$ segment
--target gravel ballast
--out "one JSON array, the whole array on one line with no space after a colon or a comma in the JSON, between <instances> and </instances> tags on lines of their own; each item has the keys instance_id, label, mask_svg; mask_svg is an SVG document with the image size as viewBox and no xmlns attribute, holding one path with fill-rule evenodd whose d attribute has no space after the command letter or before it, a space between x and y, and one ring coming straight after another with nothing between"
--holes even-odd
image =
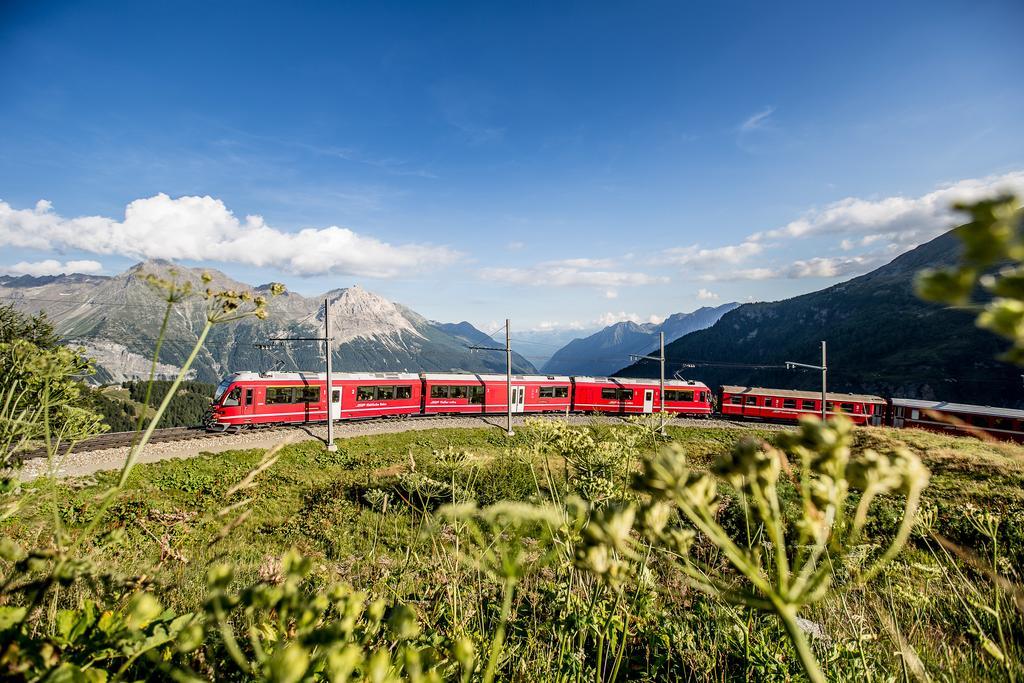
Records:
<instances>
[{"instance_id":1,"label":"gravel ballast","mask_svg":"<svg viewBox=\"0 0 1024 683\"><path fill-rule=\"evenodd\" d=\"M148 463L177 458L182 459L205 453L217 453L231 450L266 449L282 443L295 443L311 440L326 441L327 429L326 424L312 424L271 431L254 430L250 432L153 444L147 446L139 458L138 463ZM335 439L417 430L459 428L478 428L504 429L507 421L503 416L467 417L429 417L404 420L376 420L360 422L343 422L335 424ZM97 472L121 469L129 450L128 446L73 454L58 459L51 475L58 478L86 476ZM781 429L786 427L761 423L745 423L714 419L675 418L670 422L671 426L746 429ZM21 480L28 481L47 474L50 464L46 458L27 461L20 473ZM597 420L616 422L621 418L571 415L551 419L567 420L573 424L590 424ZM513 425L522 425L525 417L517 416L513 418Z\"/></svg>"}]
</instances>

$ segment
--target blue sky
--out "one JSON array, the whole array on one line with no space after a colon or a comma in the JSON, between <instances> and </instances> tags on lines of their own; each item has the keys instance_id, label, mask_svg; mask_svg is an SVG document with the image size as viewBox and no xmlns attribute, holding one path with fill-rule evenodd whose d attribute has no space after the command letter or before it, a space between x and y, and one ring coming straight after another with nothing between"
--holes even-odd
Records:
<instances>
[{"instance_id":1,"label":"blue sky","mask_svg":"<svg viewBox=\"0 0 1024 683\"><path fill-rule=\"evenodd\" d=\"M1024 189L1023 3L1001 2L447 3L0 3L0 271L39 273L73 269L115 273L144 257L174 257L189 265L210 265L251 283L279 280L306 294L358 283L438 320L469 320L483 327L510 316L517 328L590 327L617 319L645 320L714 303L785 298L864 273L952 225L947 203L1004 187Z\"/></svg>"}]
</instances>

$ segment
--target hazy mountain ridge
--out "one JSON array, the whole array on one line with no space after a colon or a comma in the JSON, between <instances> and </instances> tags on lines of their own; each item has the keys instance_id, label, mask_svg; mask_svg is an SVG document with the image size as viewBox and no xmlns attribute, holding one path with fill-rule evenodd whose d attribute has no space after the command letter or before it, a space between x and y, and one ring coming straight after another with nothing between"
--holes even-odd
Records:
<instances>
[{"instance_id":1,"label":"hazy mountain ridge","mask_svg":"<svg viewBox=\"0 0 1024 683\"><path fill-rule=\"evenodd\" d=\"M782 388L819 389L821 375L812 371L700 366L700 361L772 365L795 361L817 364L820 360L820 340L828 341L829 388L836 390L1008 406L1024 406L1020 369L995 359L1006 346L998 337L974 326L975 313L923 302L913 294L913 279L921 268L953 265L959 261L960 242L952 233L947 233L904 254L870 273L822 290L778 302L746 304L723 316L715 325L682 337L666 347L671 372L688 362L698 362L697 367L681 369L687 377L701 380L716 387L722 384L760 385ZM618 374L655 376L657 365L642 362L622 368Z\"/></svg>"},{"instance_id":2,"label":"hazy mountain ridge","mask_svg":"<svg viewBox=\"0 0 1024 683\"><path fill-rule=\"evenodd\" d=\"M542 372L554 374L582 374L607 375L628 363L630 354L647 354L658 347L658 332L665 332L666 343L695 330L703 329L715 323L726 313L736 308L740 304L729 303L714 307L703 307L689 313L675 313L661 323L639 323L624 321L606 327L584 338L573 340L557 352L543 365Z\"/></svg>"},{"instance_id":3,"label":"hazy mountain ridge","mask_svg":"<svg viewBox=\"0 0 1024 683\"><path fill-rule=\"evenodd\" d=\"M211 382L234 370L290 369L317 370L324 368L322 343L301 341L276 343L272 349L258 349L253 345L275 337L310 337L323 335L323 299L329 299L335 371L405 370L490 372L505 370L504 353L467 350L464 337L455 335L407 308L356 286L309 298L292 292L271 299L266 321L251 318L213 328L190 377ZM96 382L120 381L146 374L164 310L160 295L142 279L144 274L153 274L191 282L196 293L206 288L201 279L203 272L212 276L211 289L260 290L230 278L217 270L184 268L162 260L137 264L117 276L68 275L34 278L30 276L0 278L0 297L27 312L45 311L67 343L83 346L97 361ZM205 303L198 294L177 305L169 321L159 370L162 375L172 374L184 361L205 321ZM517 354L513 360L515 372L536 372L533 366Z\"/></svg>"}]
</instances>

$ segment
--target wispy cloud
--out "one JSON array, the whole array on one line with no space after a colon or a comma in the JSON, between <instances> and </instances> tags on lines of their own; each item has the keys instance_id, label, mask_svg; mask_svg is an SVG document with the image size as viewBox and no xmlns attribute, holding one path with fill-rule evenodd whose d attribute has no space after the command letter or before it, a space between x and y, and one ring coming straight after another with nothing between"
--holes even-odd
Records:
<instances>
[{"instance_id":1,"label":"wispy cloud","mask_svg":"<svg viewBox=\"0 0 1024 683\"><path fill-rule=\"evenodd\" d=\"M509 284L548 287L594 287L603 289L607 292L609 288L662 284L666 284L671 280L667 277L640 272L605 270L592 270L585 268L560 265L541 264L523 268L503 267L482 268L478 274L481 279Z\"/></svg>"},{"instance_id":2,"label":"wispy cloud","mask_svg":"<svg viewBox=\"0 0 1024 683\"><path fill-rule=\"evenodd\" d=\"M767 245L762 242L753 240L748 240L736 245L728 245L710 248L703 248L696 244L683 247L675 247L665 250L661 260L674 265L687 266L710 267L723 264L734 264L739 263L763 252Z\"/></svg>"},{"instance_id":3,"label":"wispy cloud","mask_svg":"<svg viewBox=\"0 0 1024 683\"><path fill-rule=\"evenodd\" d=\"M773 106L767 106L750 116L739 125L738 130L741 132L748 132L757 130L765 127L769 122L770 118L777 109Z\"/></svg>"}]
</instances>

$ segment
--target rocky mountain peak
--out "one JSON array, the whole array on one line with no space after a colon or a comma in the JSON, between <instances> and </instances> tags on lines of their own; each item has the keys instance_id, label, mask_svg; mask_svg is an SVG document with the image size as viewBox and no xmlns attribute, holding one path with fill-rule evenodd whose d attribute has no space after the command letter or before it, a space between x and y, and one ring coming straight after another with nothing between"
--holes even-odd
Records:
<instances>
[{"instance_id":1,"label":"rocky mountain peak","mask_svg":"<svg viewBox=\"0 0 1024 683\"><path fill-rule=\"evenodd\" d=\"M335 346L355 339L382 340L386 339L395 340L406 334L416 338L422 335L396 304L379 295L355 285L348 288L330 291L323 298L327 299L331 322L331 332L335 339ZM322 307L316 314L315 319L322 323L323 313Z\"/></svg>"}]
</instances>

